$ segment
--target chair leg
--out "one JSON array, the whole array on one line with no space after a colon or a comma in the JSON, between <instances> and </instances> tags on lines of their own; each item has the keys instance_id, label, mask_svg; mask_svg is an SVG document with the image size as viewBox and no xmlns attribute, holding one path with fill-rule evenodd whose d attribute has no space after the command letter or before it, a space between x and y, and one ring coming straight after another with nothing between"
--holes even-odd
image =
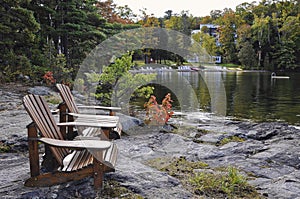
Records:
<instances>
[{"instance_id":1,"label":"chair leg","mask_svg":"<svg viewBox=\"0 0 300 199\"><path fill-rule=\"evenodd\" d=\"M28 136L28 143L29 153L30 169L31 177L34 177L39 175L40 173L39 156L38 151L38 142L36 139L38 135L37 134L37 130L34 123L32 123L27 126Z\"/></svg>"},{"instance_id":2,"label":"chair leg","mask_svg":"<svg viewBox=\"0 0 300 199\"><path fill-rule=\"evenodd\" d=\"M103 189L104 170L104 164L100 161L96 159L98 158L94 158L93 163L94 177L93 175L94 179L94 189L96 190Z\"/></svg>"},{"instance_id":3,"label":"chair leg","mask_svg":"<svg viewBox=\"0 0 300 199\"><path fill-rule=\"evenodd\" d=\"M63 123L67 121L66 116L67 112L67 108L65 103L63 102L58 105L60 106L58 106L60 111L59 120L60 123ZM64 138L66 139L67 135L66 131L66 127L64 126L60 126L60 130Z\"/></svg>"}]
</instances>

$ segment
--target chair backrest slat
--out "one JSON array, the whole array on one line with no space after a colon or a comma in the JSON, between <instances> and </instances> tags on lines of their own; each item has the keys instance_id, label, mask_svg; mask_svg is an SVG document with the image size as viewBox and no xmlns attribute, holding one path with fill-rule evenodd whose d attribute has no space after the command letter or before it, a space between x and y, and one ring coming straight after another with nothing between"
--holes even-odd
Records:
<instances>
[{"instance_id":1,"label":"chair backrest slat","mask_svg":"<svg viewBox=\"0 0 300 199\"><path fill-rule=\"evenodd\" d=\"M79 111L72 93L70 89L67 85L61 84L57 84L56 86L58 89L63 100L66 104L66 105L69 110L69 112L75 113L79 113Z\"/></svg>"},{"instance_id":2,"label":"chair backrest slat","mask_svg":"<svg viewBox=\"0 0 300 199\"><path fill-rule=\"evenodd\" d=\"M55 121L47 104L43 98L43 97L35 95L28 95L23 98L23 103L27 111L34 122L41 133L43 137L62 140L64 139ZM62 165L62 161L64 157L68 154L68 150L61 148L50 147L51 151L52 151L54 156L58 162Z\"/></svg>"}]
</instances>

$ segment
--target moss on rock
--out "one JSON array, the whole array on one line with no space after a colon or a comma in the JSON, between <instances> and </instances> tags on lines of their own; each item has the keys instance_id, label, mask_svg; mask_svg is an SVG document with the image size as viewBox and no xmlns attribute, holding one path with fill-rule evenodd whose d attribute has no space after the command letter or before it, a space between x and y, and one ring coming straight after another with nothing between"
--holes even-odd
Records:
<instances>
[{"instance_id":1,"label":"moss on rock","mask_svg":"<svg viewBox=\"0 0 300 199\"><path fill-rule=\"evenodd\" d=\"M233 167L224 167L210 168L208 164L204 162L198 161L196 162L188 161L185 157L181 156L182 157L162 157L153 159L146 162L148 165L165 172L174 177L178 178L186 189L193 193L195 198L203 197L214 198L263 198L263 196L258 193L253 186L249 185L246 177L239 173L237 169Z\"/></svg>"}]
</instances>

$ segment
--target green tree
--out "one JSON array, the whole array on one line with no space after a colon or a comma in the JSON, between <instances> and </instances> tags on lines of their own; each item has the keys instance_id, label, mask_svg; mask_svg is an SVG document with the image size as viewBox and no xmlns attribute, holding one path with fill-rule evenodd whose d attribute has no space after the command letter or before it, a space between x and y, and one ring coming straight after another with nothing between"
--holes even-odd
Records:
<instances>
[{"instance_id":1,"label":"green tree","mask_svg":"<svg viewBox=\"0 0 300 199\"><path fill-rule=\"evenodd\" d=\"M276 69L284 69L282 70L289 69L295 69L296 67L296 63L295 46L294 42L290 41L285 41L281 43L280 47L278 47L278 49L273 55L276 61L275 60L276 65Z\"/></svg>"},{"instance_id":2,"label":"green tree","mask_svg":"<svg viewBox=\"0 0 300 199\"><path fill-rule=\"evenodd\" d=\"M64 54L66 61L66 68L75 68L74 72L78 69L79 65L89 51L95 47L98 43L106 38L106 36L103 30L105 26L106 21L97 13L97 9L95 5L96 1L92 0L82 1L84 0L54 1L48 1L32 0L31 5L32 9L36 11L36 18L40 21L42 29L40 33L40 46L53 45L49 43L52 42L55 47L55 52L52 52L54 57L58 54Z\"/></svg>"},{"instance_id":3,"label":"green tree","mask_svg":"<svg viewBox=\"0 0 300 199\"><path fill-rule=\"evenodd\" d=\"M192 38L200 44L206 51L209 55L214 56L216 55L218 49L216 43L216 38L206 33L202 32L198 32L198 33L192 35Z\"/></svg>"},{"instance_id":4,"label":"green tree","mask_svg":"<svg viewBox=\"0 0 300 199\"><path fill-rule=\"evenodd\" d=\"M35 19L32 11L27 8L28 4L28 0L21 0L16 2L10 1L2 1L0 4L0 70L8 76L12 78L14 77L14 74L18 74L22 73L28 75L31 70L30 65L31 67L30 58L31 58L34 46L37 41L36 32L41 28Z\"/></svg>"},{"instance_id":5,"label":"green tree","mask_svg":"<svg viewBox=\"0 0 300 199\"><path fill-rule=\"evenodd\" d=\"M283 69L287 68L288 69L293 69L297 67L296 62L297 64L297 55L299 55L300 53L300 16L298 13L298 16L287 16L284 21L283 20L282 26L279 30L280 40L281 46L280 44L278 52L274 55L278 58L277 59L278 68ZM299 62L300 58L298 57L298 64Z\"/></svg>"},{"instance_id":6,"label":"green tree","mask_svg":"<svg viewBox=\"0 0 300 199\"><path fill-rule=\"evenodd\" d=\"M168 10L165 12L166 16L165 14L165 19L169 20L171 18L173 11L172 10Z\"/></svg>"},{"instance_id":7,"label":"green tree","mask_svg":"<svg viewBox=\"0 0 300 199\"><path fill-rule=\"evenodd\" d=\"M299 66L299 59L297 55L299 53L297 41L299 37L299 18L297 19L299 11L299 3L294 0L289 1L269 0L264 0L253 8L254 20L252 27L251 26L255 48L258 53L259 65L266 67L272 66L274 69L278 68L278 64L282 63L281 64L280 68L282 68L285 62L286 66L283 68L294 68ZM269 65L263 65L267 63Z\"/></svg>"},{"instance_id":8,"label":"green tree","mask_svg":"<svg viewBox=\"0 0 300 199\"><path fill-rule=\"evenodd\" d=\"M271 18L269 16L265 17L259 17L255 15L254 23L253 24L251 28L252 28L253 39L257 42L256 47L258 54L258 62L259 68L262 64L263 58L263 55L270 51L270 41L271 43L270 36L270 20Z\"/></svg>"},{"instance_id":9,"label":"green tree","mask_svg":"<svg viewBox=\"0 0 300 199\"><path fill-rule=\"evenodd\" d=\"M191 33L192 28L195 26L194 21L194 17L191 15L190 15L188 11L183 11L179 14L178 14L168 17L164 22L166 28L169 29L175 30L187 35L190 35Z\"/></svg>"},{"instance_id":10,"label":"green tree","mask_svg":"<svg viewBox=\"0 0 300 199\"><path fill-rule=\"evenodd\" d=\"M236 11L235 14L240 16L243 21L247 24L252 25L254 18L254 14L252 13L252 9L253 9L255 5L254 4L255 2L250 3L246 3L246 2L241 4L236 7Z\"/></svg>"},{"instance_id":11,"label":"green tree","mask_svg":"<svg viewBox=\"0 0 300 199\"><path fill-rule=\"evenodd\" d=\"M215 20L221 17L223 13L221 10L213 10L210 12L210 16L212 20Z\"/></svg>"},{"instance_id":12,"label":"green tree","mask_svg":"<svg viewBox=\"0 0 300 199\"><path fill-rule=\"evenodd\" d=\"M243 68L246 69L252 69L257 65L256 56L255 52L252 45L249 41L247 41L243 43L240 50L238 54L238 58L241 63Z\"/></svg>"},{"instance_id":13,"label":"green tree","mask_svg":"<svg viewBox=\"0 0 300 199\"><path fill-rule=\"evenodd\" d=\"M126 6L117 6L116 10L116 14L122 19L123 19L125 23L133 23L133 21L137 16L137 15L133 13L133 11L127 6L129 5L124 5Z\"/></svg>"},{"instance_id":14,"label":"green tree","mask_svg":"<svg viewBox=\"0 0 300 199\"><path fill-rule=\"evenodd\" d=\"M143 85L148 84L151 80L155 78L155 74L148 75L146 74L133 74L128 71L132 65L132 53L128 53L119 58L116 59L114 63L104 68L104 72L98 75L88 74L86 75L95 82L99 82L95 95L97 99L101 101L104 104L110 104L112 99L116 102L132 93L134 95L131 97L138 96L142 96L148 98L153 92L153 87L147 86L139 87L139 85ZM92 75L95 78L91 78Z\"/></svg>"},{"instance_id":15,"label":"green tree","mask_svg":"<svg viewBox=\"0 0 300 199\"><path fill-rule=\"evenodd\" d=\"M170 19L165 20L164 23L166 28L178 31L186 35L190 36L192 28L195 26L195 22L194 17L190 15L188 11L182 11L180 15L178 14L171 16ZM169 35L169 40L168 45L172 48L176 48L181 45L183 49L188 46L190 46L190 45L191 40L184 39L186 38L181 36L183 35ZM173 61L177 63L177 65L182 65L185 60L181 56L174 54L171 53L167 55L173 60Z\"/></svg>"},{"instance_id":16,"label":"green tree","mask_svg":"<svg viewBox=\"0 0 300 199\"><path fill-rule=\"evenodd\" d=\"M219 41L221 44L221 49L223 60L227 63L236 63L237 57L237 52L235 42L236 42L237 32L237 28L241 25L242 21L239 16L234 14L234 12L230 10L226 10L225 12L224 10L224 15L215 22L220 25L219 32L220 36L219 37Z\"/></svg>"}]
</instances>

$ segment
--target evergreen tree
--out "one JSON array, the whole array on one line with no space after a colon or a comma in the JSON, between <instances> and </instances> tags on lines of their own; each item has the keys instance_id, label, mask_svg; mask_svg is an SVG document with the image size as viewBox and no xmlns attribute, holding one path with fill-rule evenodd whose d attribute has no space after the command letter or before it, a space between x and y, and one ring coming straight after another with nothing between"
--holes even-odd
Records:
<instances>
[{"instance_id":1,"label":"evergreen tree","mask_svg":"<svg viewBox=\"0 0 300 199\"><path fill-rule=\"evenodd\" d=\"M2 72L13 79L15 74L24 74L28 75L30 72L30 65L31 67L30 59L32 55L33 46L37 42L35 33L39 30L40 27L33 15L33 12L27 9L28 1L26 0L21 0L16 2L10 1L2 1L0 4L0 68Z\"/></svg>"},{"instance_id":2,"label":"evergreen tree","mask_svg":"<svg viewBox=\"0 0 300 199\"><path fill-rule=\"evenodd\" d=\"M59 54L64 54L66 61L66 68L74 68L74 72L78 69L79 65L89 51L106 38L106 36L103 32L106 22L97 12L97 8L95 6L96 1L92 0L82 1L84 0L70 0L66 1L32 0L31 4L31 8L36 11L35 16L41 24L42 29L40 33L40 47L54 45L54 52L42 52L49 57L53 56L55 57ZM48 64L55 63L55 59L53 62Z\"/></svg>"}]
</instances>

